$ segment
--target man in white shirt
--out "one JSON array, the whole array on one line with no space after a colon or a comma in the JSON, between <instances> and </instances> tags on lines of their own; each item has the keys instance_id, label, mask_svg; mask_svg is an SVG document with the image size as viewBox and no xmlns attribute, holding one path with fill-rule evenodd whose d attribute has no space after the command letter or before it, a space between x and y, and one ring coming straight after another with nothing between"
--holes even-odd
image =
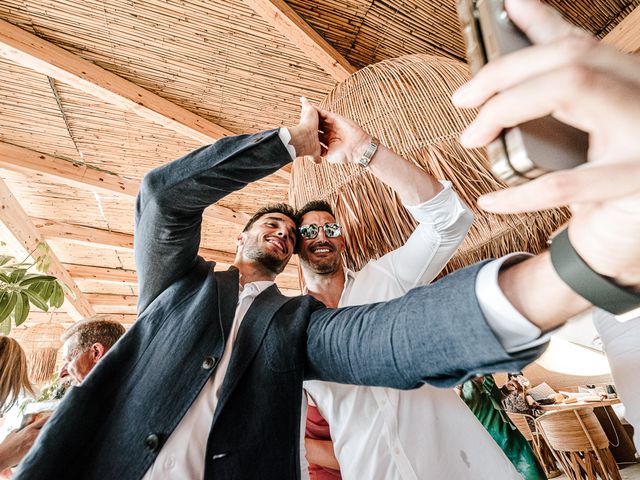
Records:
<instances>
[{"instance_id":1,"label":"man in white shirt","mask_svg":"<svg viewBox=\"0 0 640 480\"><path fill-rule=\"evenodd\" d=\"M335 452L342 478L349 480L365 478L373 480L416 480L426 478L512 479L521 478L502 451L453 390L436 388L426 385L418 389L405 391L379 387L356 386L308 380L304 386L308 395L330 427L332 441L306 438L307 459L311 464L329 467L330 463L322 464ZM298 211L300 221L298 251L307 293L331 307L367 304L399 297L412 288L432 281L446 264L464 238L473 220L473 216L452 189L450 182L439 182L426 172L380 144L368 167L371 173L398 192L400 199L419 224L403 247L369 262L359 273L346 269L341 258L346 244L329 203L321 201L310 202ZM354 141L370 142L367 134L357 124L322 110L321 115L324 122L339 123L341 132Z\"/></svg>"}]
</instances>

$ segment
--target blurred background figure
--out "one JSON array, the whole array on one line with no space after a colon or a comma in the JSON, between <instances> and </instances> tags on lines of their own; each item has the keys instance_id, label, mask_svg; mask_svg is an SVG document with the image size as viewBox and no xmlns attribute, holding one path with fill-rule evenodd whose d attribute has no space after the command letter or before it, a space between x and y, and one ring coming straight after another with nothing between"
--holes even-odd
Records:
<instances>
[{"instance_id":1,"label":"blurred background figure","mask_svg":"<svg viewBox=\"0 0 640 480\"><path fill-rule=\"evenodd\" d=\"M544 480L546 477L530 445L520 432L511 422L501 406L502 395L492 375L482 377L477 377L464 383L460 388L460 395L463 400L490 434L525 480Z\"/></svg>"},{"instance_id":2,"label":"blurred background figure","mask_svg":"<svg viewBox=\"0 0 640 480\"><path fill-rule=\"evenodd\" d=\"M64 343L62 349L63 360L64 364L61 370L61 378L67 374L72 378L73 384L79 385L94 367L125 332L125 328L118 322L104 319L97 316L87 318L78 322L65 331L62 337Z\"/></svg>"},{"instance_id":3,"label":"blurred background figure","mask_svg":"<svg viewBox=\"0 0 640 480\"><path fill-rule=\"evenodd\" d=\"M9 409L16 404L23 393L34 394L33 388L29 382L26 357L25 353L17 341L10 337L0 336L0 414L4 414ZM10 468L16 465L32 446L38 434L48 417L42 417L21 429L10 432L0 444L0 477L5 477L10 474Z\"/></svg>"}]
</instances>

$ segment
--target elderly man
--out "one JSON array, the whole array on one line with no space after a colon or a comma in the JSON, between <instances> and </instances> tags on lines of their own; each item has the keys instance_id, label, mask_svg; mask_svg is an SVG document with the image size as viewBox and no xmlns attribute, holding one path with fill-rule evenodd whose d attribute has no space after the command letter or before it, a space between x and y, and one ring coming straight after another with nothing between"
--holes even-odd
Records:
<instances>
[{"instance_id":1,"label":"elderly man","mask_svg":"<svg viewBox=\"0 0 640 480\"><path fill-rule=\"evenodd\" d=\"M272 283L289 259L295 245L296 222L285 213L264 211L237 239L236 268L223 272L212 271L213 265L197 256L203 210L232 192L279 169L296 155L320 157L318 113L304 101L298 126L218 140L148 174L142 182L136 212L136 258L140 283L139 319L81 385L69 393L44 428L34 447L20 465L16 478L203 478L207 479L298 478L302 380L309 379L410 389L425 382L449 387L482 372L518 369L541 353L546 340L542 335L591 305L556 276L547 253L533 258L510 258L465 268L431 285L414 288L399 299L373 305L328 309L309 296L287 298ZM624 175L616 193L633 206L614 215L589 216L581 209L571 221L571 240L594 271L630 288L640 288L640 246L627 239L640 237L640 209ZM372 145L360 145L354 152L330 125L323 125L329 155L350 155L365 159ZM605 212L613 207L611 200L599 198L602 178L596 177L584 201L599 197L594 209ZM503 325L519 329L524 315L530 322L525 341ZM492 310L485 299L500 297L500 311ZM638 111L630 110L622 121L637 119ZM547 299L542 309L537 299Z\"/></svg>"},{"instance_id":2,"label":"elderly man","mask_svg":"<svg viewBox=\"0 0 640 480\"><path fill-rule=\"evenodd\" d=\"M125 332L125 328L118 322L107 320L99 316L95 316L81 320L70 327L62 334L63 346L63 366L60 372L67 372L72 379L74 385L80 385L89 373Z\"/></svg>"},{"instance_id":3,"label":"elderly man","mask_svg":"<svg viewBox=\"0 0 640 480\"><path fill-rule=\"evenodd\" d=\"M427 385L415 390L401 391L379 387L356 386L308 380L304 388L313 401L308 409L311 414L316 407L329 426L331 438L305 438L305 444L312 477L317 470L335 467L334 452L344 479L394 480L426 478L479 478L512 479L520 476L480 423L452 389L437 389ZM346 269L342 260L345 243L342 231L329 204L323 201L312 201L297 211L300 221L298 251L307 293L330 307L367 304L399 297L414 287L431 282L450 259L468 231L473 217L453 191L449 182L438 182L429 174L381 145L368 165L370 172L397 192L401 200L419 224L403 247L370 262L359 273ZM324 124L340 124L339 128L354 145L371 142L371 137L354 123L326 111L319 111ZM329 157L329 161L357 160L353 157ZM318 426L319 420L315 415L306 430Z\"/></svg>"}]
</instances>

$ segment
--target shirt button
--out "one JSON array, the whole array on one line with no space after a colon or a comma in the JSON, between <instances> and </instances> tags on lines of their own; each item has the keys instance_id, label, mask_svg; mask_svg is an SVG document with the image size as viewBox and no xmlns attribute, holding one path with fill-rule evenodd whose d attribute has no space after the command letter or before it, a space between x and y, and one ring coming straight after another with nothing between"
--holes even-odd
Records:
<instances>
[{"instance_id":1,"label":"shirt button","mask_svg":"<svg viewBox=\"0 0 640 480\"><path fill-rule=\"evenodd\" d=\"M394 452L396 455L400 455L401 452L399 448L397 446L395 449L394 447Z\"/></svg>"},{"instance_id":2,"label":"shirt button","mask_svg":"<svg viewBox=\"0 0 640 480\"><path fill-rule=\"evenodd\" d=\"M158 448L160 444L160 440L157 434L151 434L146 437L145 442L145 448L150 451L153 452L157 451Z\"/></svg>"},{"instance_id":3,"label":"shirt button","mask_svg":"<svg viewBox=\"0 0 640 480\"><path fill-rule=\"evenodd\" d=\"M171 456L169 456L165 461L165 468L166 470L170 470L174 468L176 464L176 462L175 457Z\"/></svg>"},{"instance_id":4,"label":"shirt button","mask_svg":"<svg viewBox=\"0 0 640 480\"><path fill-rule=\"evenodd\" d=\"M215 366L215 362L216 362L215 358L209 356L204 359L202 364L202 368L206 370L210 370Z\"/></svg>"}]
</instances>

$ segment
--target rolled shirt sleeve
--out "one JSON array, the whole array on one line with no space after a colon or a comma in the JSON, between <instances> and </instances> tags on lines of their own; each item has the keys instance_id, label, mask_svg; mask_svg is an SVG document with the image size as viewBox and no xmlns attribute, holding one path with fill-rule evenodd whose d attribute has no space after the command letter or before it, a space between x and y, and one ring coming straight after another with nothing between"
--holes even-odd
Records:
<instances>
[{"instance_id":1,"label":"rolled shirt sleeve","mask_svg":"<svg viewBox=\"0 0 640 480\"><path fill-rule=\"evenodd\" d=\"M513 353L539 346L549 341L551 331L543 335L541 330L516 310L503 293L498 283L498 275L501 269L529 258L530 255L522 253L514 253L488 263L479 271L476 281L476 295L481 309L489 325L507 352Z\"/></svg>"}]
</instances>

